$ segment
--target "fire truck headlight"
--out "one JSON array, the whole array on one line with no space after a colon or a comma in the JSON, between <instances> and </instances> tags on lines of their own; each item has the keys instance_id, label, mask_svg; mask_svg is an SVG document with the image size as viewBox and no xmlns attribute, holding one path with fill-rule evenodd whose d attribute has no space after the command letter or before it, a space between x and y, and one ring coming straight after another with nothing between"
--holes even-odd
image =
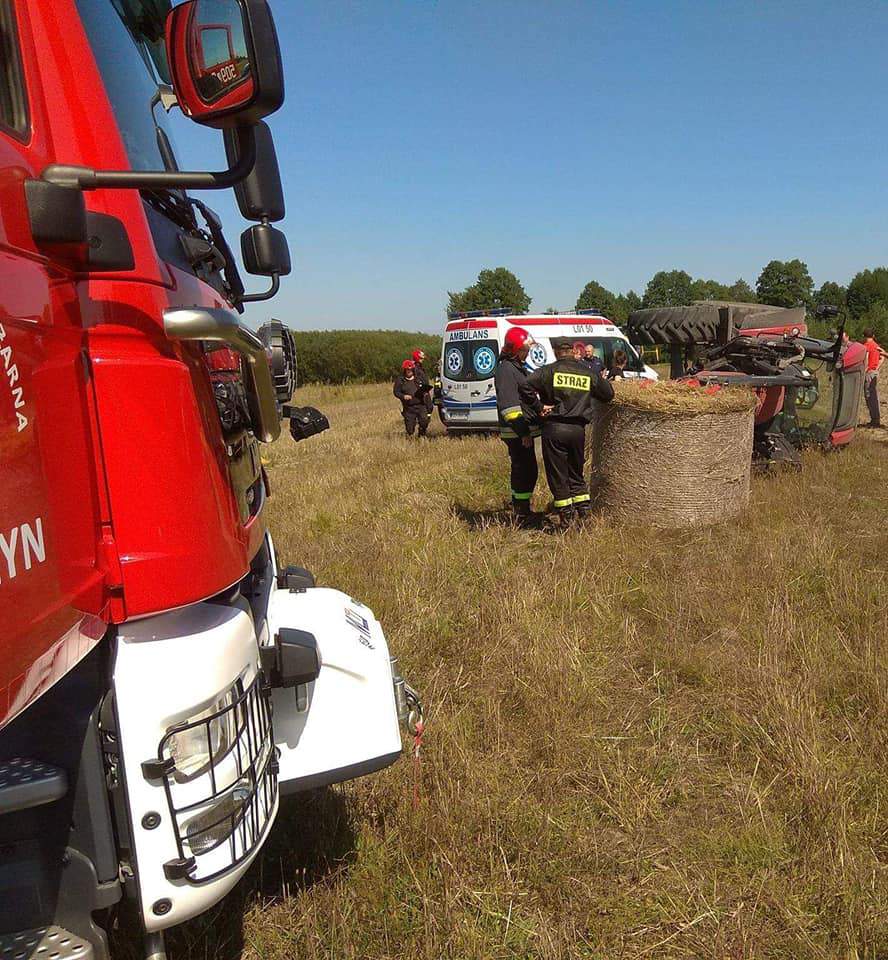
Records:
<instances>
[{"instance_id":1,"label":"fire truck headlight","mask_svg":"<svg viewBox=\"0 0 888 960\"><path fill-rule=\"evenodd\" d=\"M184 826L186 842L194 856L200 856L211 851L228 839L238 826L253 792L249 780L245 778L236 783L230 791L215 801L202 812L188 821Z\"/></svg>"},{"instance_id":2,"label":"fire truck headlight","mask_svg":"<svg viewBox=\"0 0 888 960\"><path fill-rule=\"evenodd\" d=\"M231 709L240 694L236 685L230 688L208 707L176 724L168 731L165 752L175 763L173 775L178 783L188 782L205 773L231 750L236 740L239 709Z\"/></svg>"}]
</instances>

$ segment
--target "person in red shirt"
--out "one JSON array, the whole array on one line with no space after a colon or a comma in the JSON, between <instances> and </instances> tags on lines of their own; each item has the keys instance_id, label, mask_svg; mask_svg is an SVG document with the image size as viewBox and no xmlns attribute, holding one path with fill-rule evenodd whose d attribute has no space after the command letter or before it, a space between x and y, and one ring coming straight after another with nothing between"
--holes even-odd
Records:
<instances>
[{"instance_id":1,"label":"person in red shirt","mask_svg":"<svg viewBox=\"0 0 888 960\"><path fill-rule=\"evenodd\" d=\"M870 418L870 423L863 425L872 428L877 428L881 427L879 398L878 393L878 372L884 360L888 355L885 351L875 340L873 330L868 328L863 331L864 343L868 357L864 391Z\"/></svg>"}]
</instances>

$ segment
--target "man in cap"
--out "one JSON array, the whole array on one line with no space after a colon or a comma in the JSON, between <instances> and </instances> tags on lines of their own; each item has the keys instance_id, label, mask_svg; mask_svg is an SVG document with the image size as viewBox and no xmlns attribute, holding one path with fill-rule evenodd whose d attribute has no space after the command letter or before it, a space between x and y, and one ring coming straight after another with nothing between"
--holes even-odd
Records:
<instances>
[{"instance_id":1,"label":"man in cap","mask_svg":"<svg viewBox=\"0 0 888 960\"><path fill-rule=\"evenodd\" d=\"M415 362L411 359L405 359L402 364L402 374L394 381L393 394L402 402L402 415L404 419L406 433L408 437L413 437L418 425L420 437L426 437L429 421L428 413L426 408L420 383L415 373Z\"/></svg>"},{"instance_id":2,"label":"man in cap","mask_svg":"<svg viewBox=\"0 0 888 960\"><path fill-rule=\"evenodd\" d=\"M431 415L433 408L432 385L431 379L428 374L423 365L426 358L426 355L422 349L413 350L412 357L414 364L414 373L422 389L422 396L427 412Z\"/></svg>"},{"instance_id":3,"label":"man in cap","mask_svg":"<svg viewBox=\"0 0 888 960\"><path fill-rule=\"evenodd\" d=\"M531 517L531 500L538 476L534 438L540 434L539 421L543 408L537 396L531 391L526 393L526 399L522 399L521 393L527 381L527 373L524 363L533 344L530 334L523 328L513 327L506 333L494 375L500 435L507 447L511 463L510 476L512 510L516 523L521 526L526 525Z\"/></svg>"},{"instance_id":4,"label":"man in cap","mask_svg":"<svg viewBox=\"0 0 888 960\"><path fill-rule=\"evenodd\" d=\"M575 513L582 519L590 510L590 497L584 477L586 427L594 412L594 400L609 402L614 396L613 386L589 366L573 358L573 346L569 339L553 340L556 360L532 373L521 386L521 399L527 405L535 396L550 411L542 422L542 450L548 483L553 497L556 524L562 528L568 526Z\"/></svg>"}]
</instances>

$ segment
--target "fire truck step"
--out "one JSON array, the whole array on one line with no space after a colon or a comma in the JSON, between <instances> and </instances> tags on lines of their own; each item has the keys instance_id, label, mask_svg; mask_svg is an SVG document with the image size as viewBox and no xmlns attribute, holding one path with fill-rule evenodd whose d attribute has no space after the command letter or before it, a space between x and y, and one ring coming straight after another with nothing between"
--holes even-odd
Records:
<instances>
[{"instance_id":1,"label":"fire truck step","mask_svg":"<svg viewBox=\"0 0 888 960\"><path fill-rule=\"evenodd\" d=\"M66 774L64 770L38 760L25 758L14 758L0 761L0 815L35 807L58 800L66 794L68 786ZM7 955L0 950L0 960L8 960Z\"/></svg>"},{"instance_id":2,"label":"fire truck step","mask_svg":"<svg viewBox=\"0 0 888 960\"><path fill-rule=\"evenodd\" d=\"M61 927L55 925L14 933L0 934L0 960L72 960L90 960L94 955L93 946L90 942L78 937Z\"/></svg>"}]
</instances>

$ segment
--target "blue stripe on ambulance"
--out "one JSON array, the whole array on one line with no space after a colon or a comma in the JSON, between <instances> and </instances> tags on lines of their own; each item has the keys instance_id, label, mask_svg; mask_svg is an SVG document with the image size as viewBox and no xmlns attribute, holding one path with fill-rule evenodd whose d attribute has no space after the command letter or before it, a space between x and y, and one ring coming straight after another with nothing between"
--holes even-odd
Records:
<instances>
[{"instance_id":1,"label":"blue stripe on ambulance","mask_svg":"<svg viewBox=\"0 0 888 960\"><path fill-rule=\"evenodd\" d=\"M466 402L450 400L442 397L441 404L449 409L494 409L496 406L496 397L475 402Z\"/></svg>"}]
</instances>

